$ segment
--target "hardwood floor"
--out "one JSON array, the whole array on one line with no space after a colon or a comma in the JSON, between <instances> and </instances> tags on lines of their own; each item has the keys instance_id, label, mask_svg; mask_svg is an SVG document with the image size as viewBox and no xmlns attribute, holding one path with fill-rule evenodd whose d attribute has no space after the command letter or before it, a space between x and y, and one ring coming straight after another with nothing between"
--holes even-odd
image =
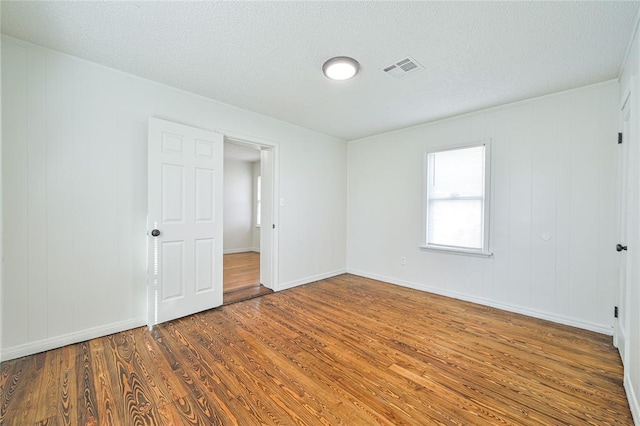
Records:
<instances>
[{"instance_id":1,"label":"hardwood floor","mask_svg":"<svg viewBox=\"0 0 640 426\"><path fill-rule=\"evenodd\" d=\"M262 285L258 284L232 291L228 292L224 292L223 297L223 305L227 305L232 303L236 303L242 301L257 297L260 297L264 295L273 293L273 290L267 288Z\"/></svg>"},{"instance_id":2,"label":"hardwood floor","mask_svg":"<svg viewBox=\"0 0 640 426\"><path fill-rule=\"evenodd\" d=\"M0 368L0 423L7 425L53 424L142 425L220 424L399 425L403 424L516 425L603 424L632 425L631 417L622 385L622 367L611 337L349 275L341 276L212 310L157 326L151 333L145 327L3 363Z\"/></svg>"},{"instance_id":3,"label":"hardwood floor","mask_svg":"<svg viewBox=\"0 0 640 426\"><path fill-rule=\"evenodd\" d=\"M231 292L243 288L260 284L260 254L255 252L242 252L244 253L226 254L223 257L224 266L223 271L224 292Z\"/></svg>"},{"instance_id":4,"label":"hardwood floor","mask_svg":"<svg viewBox=\"0 0 640 426\"><path fill-rule=\"evenodd\" d=\"M223 303L225 305L272 293L274 292L260 284L260 254L255 252L246 252L244 253L228 254L224 255L224 265L223 280L224 284Z\"/></svg>"}]
</instances>

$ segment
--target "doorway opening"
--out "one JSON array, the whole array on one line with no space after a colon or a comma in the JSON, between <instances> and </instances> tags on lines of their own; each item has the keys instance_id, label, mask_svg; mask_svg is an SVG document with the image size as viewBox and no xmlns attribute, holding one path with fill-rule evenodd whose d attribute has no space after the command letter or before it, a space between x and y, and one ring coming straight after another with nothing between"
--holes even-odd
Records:
<instances>
[{"instance_id":1,"label":"doorway opening","mask_svg":"<svg viewBox=\"0 0 640 426\"><path fill-rule=\"evenodd\" d=\"M224 137L224 173L223 256L223 301L224 305L268 294L273 292L273 225L273 198L274 176L273 169L274 147L231 137Z\"/></svg>"}]
</instances>

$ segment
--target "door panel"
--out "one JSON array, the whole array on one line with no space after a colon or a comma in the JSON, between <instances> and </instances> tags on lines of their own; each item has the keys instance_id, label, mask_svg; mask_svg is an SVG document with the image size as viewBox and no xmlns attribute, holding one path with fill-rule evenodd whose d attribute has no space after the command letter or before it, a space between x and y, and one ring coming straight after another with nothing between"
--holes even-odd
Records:
<instances>
[{"instance_id":1,"label":"door panel","mask_svg":"<svg viewBox=\"0 0 640 426\"><path fill-rule=\"evenodd\" d=\"M161 300L164 301L184 296L184 284L183 280L184 272L184 245L183 241L173 241L169 242L161 242L160 260L159 261L162 266L162 275Z\"/></svg>"},{"instance_id":2,"label":"door panel","mask_svg":"<svg viewBox=\"0 0 640 426\"><path fill-rule=\"evenodd\" d=\"M162 200L162 223L168 223L172 222L179 223L183 223L185 206L183 193L184 189L184 167L170 164L162 164L162 175L161 192L160 196Z\"/></svg>"},{"instance_id":3,"label":"door panel","mask_svg":"<svg viewBox=\"0 0 640 426\"><path fill-rule=\"evenodd\" d=\"M215 263L214 265L215 239L200 239L195 241L195 293L199 294L213 289L214 283Z\"/></svg>"},{"instance_id":4,"label":"door panel","mask_svg":"<svg viewBox=\"0 0 640 426\"><path fill-rule=\"evenodd\" d=\"M633 185L631 179L633 169L638 166L632 161L633 143L629 129L630 119L631 99L629 95L622 107L622 125L623 141L619 151L619 166L620 170L619 189L620 198L619 203L619 243L625 246L632 242L629 226L633 218ZM617 302L618 310L618 317L615 325L614 336L614 343L618 348L623 364L626 364L627 356L627 335L629 331L629 297L628 290L629 270L627 262L627 250L618 252L619 269Z\"/></svg>"},{"instance_id":5,"label":"door panel","mask_svg":"<svg viewBox=\"0 0 640 426\"><path fill-rule=\"evenodd\" d=\"M214 212L215 206L213 193L215 187L214 172L206 169L195 169L195 189L196 197L195 201L196 205L195 219L197 223L213 223L215 219Z\"/></svg>"},{"instance_id":6,"label":"door panel","mask_svg":"<svg viewBox=\"0 0 640 426\"><path fill-rule=\"evenodd\" d=\"M149 122L148 199L149 246L148 326L222 305L222 208L223 136L215 133L158 119L151 118ZM159 236L152 236L151 229L159 230Z\"/></svg>"}]
</instances>

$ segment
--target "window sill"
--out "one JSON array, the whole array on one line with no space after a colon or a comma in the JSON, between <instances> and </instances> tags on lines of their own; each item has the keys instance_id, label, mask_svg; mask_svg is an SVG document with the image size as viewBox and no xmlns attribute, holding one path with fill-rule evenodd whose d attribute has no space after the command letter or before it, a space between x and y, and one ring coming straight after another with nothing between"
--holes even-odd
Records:
<instances>
[{"instance_id":1,"label":"window sill","mask_svg":"<svg viewBox=\"0 0 640 426\"><path fill-rule=\"evenodd\" d=\"M479 257L488 258L493 256L493 252L488 252L473 250L462 249L450 247L438 246L425 245L421 245L419 249L426 251L431 251L443 253L463 255L475 257Z\"/></svg>"}]
</instances>

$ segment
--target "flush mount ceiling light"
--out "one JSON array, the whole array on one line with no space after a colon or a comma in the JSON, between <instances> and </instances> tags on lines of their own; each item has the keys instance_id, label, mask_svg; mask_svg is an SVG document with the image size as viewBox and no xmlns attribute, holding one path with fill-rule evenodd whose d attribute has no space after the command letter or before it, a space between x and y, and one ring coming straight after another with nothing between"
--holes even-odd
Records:
<instances>
[{"instance_id":1,"label":"flush mount ceiling light","mask_svg":"<svg viewBox=\"0 0 640 426\"><path fill-rule=\"evenodd\" d=\"M327 78L334 80L346 80L355 76L358 72L360 68L359 64L355 59L348 57L334 57L325 62L322 68L323 72Z\"/></svg>"}]
</instances>

